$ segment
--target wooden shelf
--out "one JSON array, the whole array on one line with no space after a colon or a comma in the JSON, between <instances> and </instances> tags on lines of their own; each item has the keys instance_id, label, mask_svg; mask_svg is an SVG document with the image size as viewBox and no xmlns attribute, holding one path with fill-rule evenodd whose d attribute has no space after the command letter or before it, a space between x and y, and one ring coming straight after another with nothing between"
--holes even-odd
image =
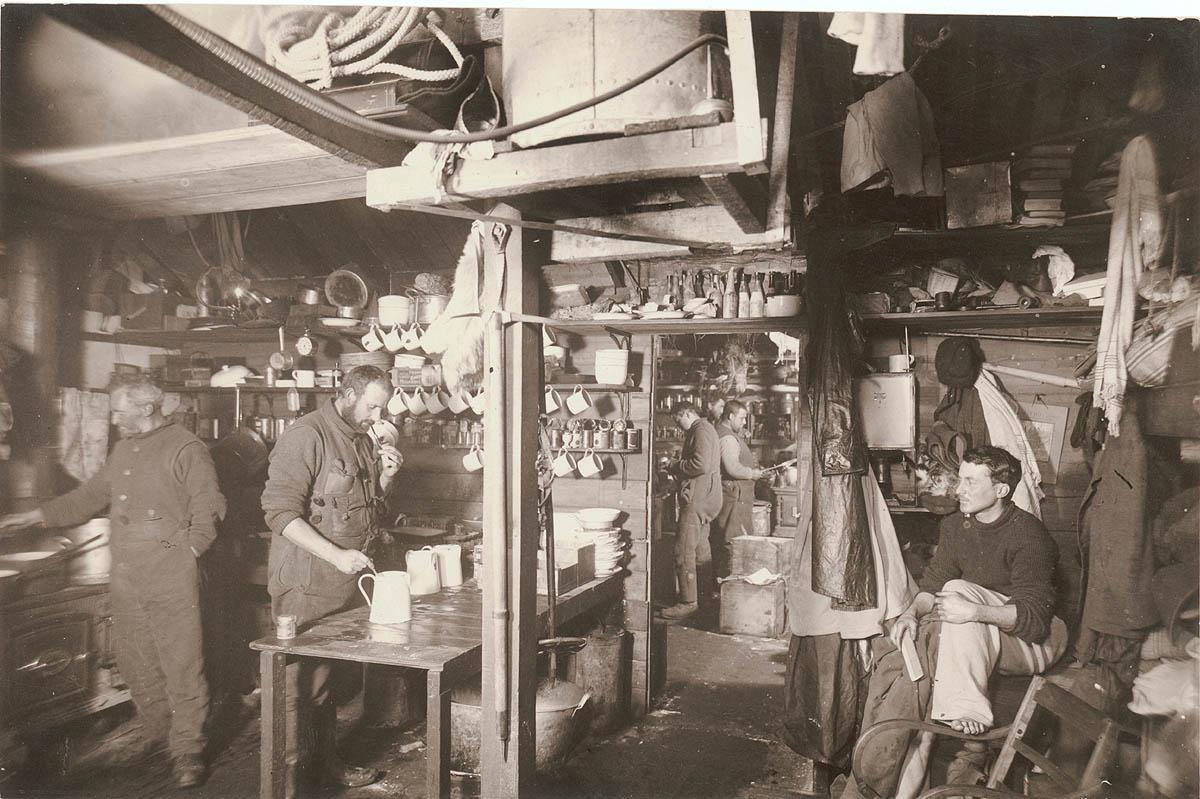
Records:
<instances>
[{"instance_id":1,"label":"wooden shelf","mask_svg":"<svg viewBox=\"0 0 1200 799\"><path fill-rule=\"evenodd\" d=\"M113 334L82 332L81 339L88 341L108 342L116 344L158 347L171 349L190 344L233 344L267 342L276 342L278 338L278 327L252 328L223 327L209 330L166 331L159 330L131 331L123 331Z\"/></svg>"},{"instance_id":2,"label":"wooden shelf","mask_svg":"<svg viewBox=\"0 0 1200 799\"><path fill-rule=\"evenodd\" d=\"M617 384L607 384L591 383L579 381L580 382L559 382L547 383L545 387L549 389L572 391L577 385L588 391L615 393L640 393L643 391L639 387Z\"/></svg>"},{"instance_id":3,"label":"wooden shelf","mask_svg":"<svg viewBox=\"0 0 1200 799\"><path fill-rule=\"evenodd\" d=\"M603 333L611 331L632 335L647 334L751 333L785 331L806 328L807 322L804 316L788 317L737 318L725 319L700 318L682 319L577 320L555 320L551 326L556 330L581 333Z\"/></svg>"},{"instance_id":4,"label":"wooden shelf","mask_svg":"<svg viewBox=\"0 0 1200 799\"><path fill-rule=\"evenodd\" d=\"M234 394L239 392L245 394L286 394L293 389L301 394L333 394L339 389L330 387L302 387L241 385L232 387L194 387L171 385L163 385L162 390L166 392L185 394L193 393Z\"/></svg>"}]
</instances>

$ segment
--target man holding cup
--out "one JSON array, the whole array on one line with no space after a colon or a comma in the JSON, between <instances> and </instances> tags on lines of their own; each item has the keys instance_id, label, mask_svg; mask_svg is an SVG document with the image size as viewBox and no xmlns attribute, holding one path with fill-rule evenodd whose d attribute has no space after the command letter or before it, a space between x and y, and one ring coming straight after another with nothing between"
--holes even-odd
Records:
<instances>
[{"instance_id":1,"label":"man holding cup","mask_svg":"<svg viewBox=\"0 0 1200 799\"><path fill-rule=\"evenodd\" d=\"M375 529L375 511L391 488L404 459L391 436L372 434L372 426L379 422L392 392L386 372L371 366L359 366L347 373L337 396L297 421L277 442L271 456L268 480L261 499L264 517L272 532L268 585L274 617L293 616L300 627L350 606L357 595L356 574L374 565L364 551ZM345 765L337 756L335 744L336 712L330 689L330 664L305 660L287 666L286 765L285 794L296 796L298 774L304 762L319 759L319 778L349 787L367 785L382 776L376 770Z\"/></svg>"}]
</instances>

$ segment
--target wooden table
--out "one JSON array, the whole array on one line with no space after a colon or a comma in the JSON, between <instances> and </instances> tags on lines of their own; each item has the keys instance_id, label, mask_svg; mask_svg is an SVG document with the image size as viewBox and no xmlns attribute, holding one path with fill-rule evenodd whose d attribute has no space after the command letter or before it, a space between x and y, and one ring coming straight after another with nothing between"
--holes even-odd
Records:
<instances>
[{"instance_id":1,"label":"wooden table","mask_svg":"<svg viewBox=\"0 0 1200 799\"><path fill-rule=\"evenodd\" d=\"M460 586L412 599L412 620L401 624L376 625L368 622L369 608L360 607L325 617L292 639L261 638L250 645L260 652L262 712L260 799L282 799L284 788L286 666L290 658L311 657L416 669L426 672L427 712L426 751L427 762L426 795L432 799L449 798L450 691L481 671L482 647L482 593L473 580ZM599 604L620 598L620 576L612 576L587 583L560 597L556 610L560 624ZM547 606L544 597L538 597L540 626L545 624Z\"/></svg>"}]
</instances>

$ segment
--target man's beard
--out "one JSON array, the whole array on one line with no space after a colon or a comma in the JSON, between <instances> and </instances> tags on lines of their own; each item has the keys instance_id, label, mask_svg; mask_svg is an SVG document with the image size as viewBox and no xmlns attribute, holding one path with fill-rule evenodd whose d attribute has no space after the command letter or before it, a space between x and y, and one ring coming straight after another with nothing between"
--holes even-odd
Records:
<instances>
[{"instance_id":1,"label":"man's beard","mask_svg":"<svg viewBox=\"0 0 1200 799\"><path fill-rule=\"evenodd\" d=\"M353 429L365 431L370 426L366 420L360 421L355 419L355 408L353 404L345 408L339 409L339 414L348 425Z\"/></svg>"}]
</instances>

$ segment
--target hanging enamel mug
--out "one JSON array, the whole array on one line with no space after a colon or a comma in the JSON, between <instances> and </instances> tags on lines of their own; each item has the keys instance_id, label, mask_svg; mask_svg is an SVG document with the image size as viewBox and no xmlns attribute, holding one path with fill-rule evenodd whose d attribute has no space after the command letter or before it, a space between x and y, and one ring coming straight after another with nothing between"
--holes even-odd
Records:
<instances>
[{"instance_id":1,"label":"hanging enamel mug","mask_svg":"<svg viewBox=\"0 0 1200 799\"><path fill-rule=\"evenodd\" d=\"M482 449L478 446L472 445L470 451L462 457L462 463L467 472L475 472L481 470L484 466Z\"/></svg>"},{"instance_id":2,"label":"hanging enamel mug","mask_svg":"<svg viewBox=\"0 0 1200 799\"><path fill-rule=\"evenodd\" d=\"M554 473L557 477L565 477L575 472L576 468L576 463L574 459L566 449L562 449L559 454L554 460L552 465Z\"/></svg>"},{"instance_id":3,"label":"hanging enamel mug","mask_svg":"<svg viewBox=\"0 0 1200 799\"><path fill-rule=\"evenodd\" d=\"M384 347L384 340L377 326L372 325L369 331L361 337L360 342L364 349L369 352L374 352Z\"/></svg>"},{"instance_id":4,"label":"hanging enamel mug","mask_svg":"<svg viewBox=\"0 0 1200 799\"><path fill-rule=\"evenodd\" d=\"M414 416L422 416L427 412L427 408L423 391L420 387L414 389L411 395L406 398L405 402L410 413Z\"/></svg>"},{"instance_id":5,"label":"hanging enamel mug","mask_svg":"<svg viewBox=\"0 0 1200 799\"><path fill-rule=\"evenodd\" d=\"M558 392L551 387L547 387L545 391L545 411L547 414L552 413L561 407L561 398Z\"/></svg>"},{"instance_id":6,"label":"hanging enamel mug","mask_svg":"<svg viewBox=\"0 0 1200 799\"><path fill-rule=\"evenodd\" d=\"M415 350L420 349L423 335L423 330L419 324L414 324L402 335L401 346L404 350Z\"/></svg>"},{"instance_id":7,"label":"hanging enamel mug","mask_svg":"<svg viewBox=\"0 0 1200 799\"><path fill-rule=\"evenodd\" d=\"M581 385L576 385L572 393L566 400L566 406L569 412L576 415L591 407L592 401L589 395Z\"/></svg>"},{"instance_id":8,"label":"hanging enamel mug","mask_svg":"<svg viewBox=\"0 0 1200 799\"><path fill-rule=\"evenodd\" d=\"M408 411L408 407L405 398L403 387L397 386L394 390L392 395L387 402L386 410L393 416L397 416Z\"/></svg>"},{"instance_id":9,"label":"hanging enamel mug","mask_svg":"<svg viewBox=\"0 0 1200 799\"><path fill-rule=\"evenodd\" d=\"M593 477L599 474L603 470L604 462L595 454L593 450L589 447L579 459L577 464L577 468L580 474L584 477Z\"/></svg>"},{"instance_id":10,"label":"hanging enamel mug","mask_svg":"<svg viewBox=\"0 0 1200 799\"><path fill-rule=\"evenodd\" d=\"M383 346L391 353L396 353L403 349L403 334L398 325L393 325L389 331L383 337Z\"/></svg>"},{"instance_id":11,"label":"hanging enamel mug","mask_svg":"<svg viewBox=\"0 0 1200 799\"><path fill-rule=\"evenodd\" d=\"M474 394L470 396L469 403L472 411L476 414L482 416L486 409L486 400L484 388L480 387Z\"/></svg>"}]
</instances>

